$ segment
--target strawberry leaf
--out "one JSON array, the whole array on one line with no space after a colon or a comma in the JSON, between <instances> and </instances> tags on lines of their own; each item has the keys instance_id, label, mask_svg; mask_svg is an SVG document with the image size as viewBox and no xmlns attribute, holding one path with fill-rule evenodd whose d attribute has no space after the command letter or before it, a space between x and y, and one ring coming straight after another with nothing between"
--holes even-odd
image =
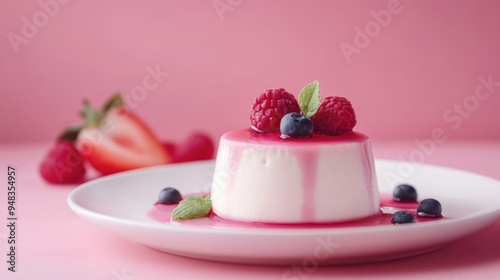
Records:
<instances>
[{"instance_id":1,"label":"strawberry leaf","mask_svg":"<svg viewBox=\"0 0 500 280\"><path fill-rule=\"evenodd\" d=\"M61 135L57 138L59 142L60 141L65 140L73 142L76 141L77 138L79 133L83 128L83 126L81 125L74 125L66 128Z\"/></svg>"},{"instance_id":2,"label":"strawberry leaf","mask_svg":"<svg viewBox=\"0 0 500 280\"><path fill-rule=\"evenodd\" d=\"M124 104L123 100L120 93L115 93L111 98L106 101L101 110L92 107L89 101L85 99L83 101L83 109L80 113L81 117L85 120L85 127L89 128L93 128L98 127L107 114L111 109L123 106Z\"/></svg>"},{"instance_id":3,"label":"strawberry leaf","mask_svg":"<svg viewBox=\"0 0 500 280\"><path fill-rule=\"evenodd\" d=\"M306 116L310 117L316 113L320 104L320 94L319 83L317 80L310 83L303 88L300 92L298 96L298 102L302 112Z\"/></svg>"},{"instance_id":4,"label":"strawberry leaf","mask_svg":"<svg viewBox=\"0 0 500 280\"><path fill-rule=\"evenodd\" d=\"M80 113L81 117L85 120L85 127L89 128L93 128L98 127L103 117L103 116L102 112L92 107L90 103L87 99L83 99L83 109Z\"/></svg>"},{"instance_id":5,"label":"strawberry leaf","mask_svg":"<svg viewBox=\"0 0 500 280\"><path fill-rule=\"evenodd\" d=\"M117 92L104 104L102 111L105 113L109 111L110 109L123 106L124 103L122 97L121 98L121 93Z\"/></svg>"},{"instance_id":6,"label":"strawberry leaf","mask_svg":"<svg viewBox=\"0 0 500 280\"><path fill-rule=\"evenodd\" d=\"M171 215L171 219L176 220L182 220L199 218L207 216L210 211L211 207L211 200L210 196L200 195L196 195L194 196L190 196L180 202L178 206L174 209Z\"/></svg>"}]
</instances>

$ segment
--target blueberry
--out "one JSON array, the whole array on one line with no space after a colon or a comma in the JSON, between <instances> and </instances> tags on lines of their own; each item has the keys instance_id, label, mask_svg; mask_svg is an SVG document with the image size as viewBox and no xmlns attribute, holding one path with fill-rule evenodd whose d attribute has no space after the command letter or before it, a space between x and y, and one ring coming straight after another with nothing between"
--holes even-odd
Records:
<instances>
[{"instance_id":1,"label":"blueberry","mask_svg":"<svg viewBox=\"0 0 500 280\"><path fill-rule=\"evenodd\" d=\"M313 132L313 124L312 120L308 117L299 113L293 112L289 113L282 117L280 124L280 130L282 138L286 138L290 137L295 138L299 138L311 136Z\"/></svg>"},{"instance_id":2,"label":"blueberry","mask_svg":"<svg viewBox=\"0 0 500 280\"><path fill-rule=\"evenodd\" d=\"M417 215L425 217L440 217L442 212L442 208L441 203L437 200L432 198L428 198L421 201L417 209Z\"/></svg>"},{"instance_id":3,"label":"blueberry","mask_svg":"<svg viewBox=\"0 0 500 280\"><path fill-rule=\"evenodd\" d=\"M407 211L398 211L393 214L391 221L394 224L413 223L415 222L415 218L411 212Z\"/></svg>"},{"instance_id":4,"label":"blueberry","mask_svg":"<svg viewBox=\"0 0 500 280\"><path fill-rule=\"evenodd\" d=\"M407 184L400 184L395 188L393 192L393 196L394 200L404 202L413 202L417 201L417 192L415 188L411 185Z\"/></svg>"},{"instance_id":5,"label":"blueberry","mask_svg":"<svg viewBox=\"0 0 500 280\"><path fill-rule=\"evenodd\" d=\"M178 203L182 200L182 196L180 192L176 189L171 187L167 187L162 190L159 194L158 201L158 203L165 204L173 204Z\"/></svg>"}]
</instances>

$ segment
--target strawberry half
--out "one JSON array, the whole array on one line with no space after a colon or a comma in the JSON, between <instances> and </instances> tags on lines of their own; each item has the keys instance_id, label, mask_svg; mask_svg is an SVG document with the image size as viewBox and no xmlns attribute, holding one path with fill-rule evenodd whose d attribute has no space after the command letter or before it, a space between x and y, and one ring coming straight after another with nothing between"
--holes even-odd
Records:
<instances>
[{"instance_id":1,"label":"strawberry half","mask_svg":"<svg viewBox=\"0 0 500 280\"><path fill-rule=\"evenodd\" d=\"M86 161L103 174L109 174L144 167L169 163L171 162L171 157L163 147L161 143L145 123L143 122L124 105L120 95L118 94L112 97L104 106L102 110L97 110L91 107L88 101L84 100L84 107L81 114L85 121L85 125L78 135L77 144L78 149Z\"/></svg>"}]
</instances>

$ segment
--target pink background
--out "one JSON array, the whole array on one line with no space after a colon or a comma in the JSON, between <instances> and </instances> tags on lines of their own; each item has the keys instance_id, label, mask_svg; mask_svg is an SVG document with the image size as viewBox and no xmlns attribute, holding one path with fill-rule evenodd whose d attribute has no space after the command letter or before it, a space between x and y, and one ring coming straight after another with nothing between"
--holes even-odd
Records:
<instances>
[{"instance_id":1,"label":"pink background","mask_svg":"<svg viewBox=\"0 0 500 280\"><path fill-rule=\"evenodd\" d=\"M194 130L207 130L216 140L224 131L249 126L248 115L251 102L263 89L282 86L295 94L308 82L317 79L321 82L322 95L344 95L353 102L358 118L357 130L372 136L374 157L416 161L462 169L499 179L498 162L500 155L500 87L495 86L489 96L479 100L474 95L481 75L500 82L500 16L500 1L419 1L401 0L389 23L375 32L368 42L347 60L339 46L344 43L355 46L356 29L378 28L371 11L386 10L391 0L342 1L250 0L153 0L133 1L117 0L101 1L67 0L54 15L15 51L8 36L21 35L25 21L43 20L44 12L39 3L56 3L51 0L0 0L0 153L1 169L12 163L19 168L19 273L13 274L6 270L6 226L0 226L0 279L120 279L115 274L123 269L135 279L281 279L288 267L249 266L200 261L164 254L120 238L77 217L67 206L66 199L75 186L54 186L45 182L38 173L39 162L49 148L46 142L53 140L65 126L79 120L77 113L84 97L99 105L118 89L128 97L148 74L147 67L170 73L140 101L133 100L134 110L147 121L162 139L181 140ZM402 260L357 266L321 267L306 279L329 279L333 277L355 279L493 279L499 275L500 219L486 229L436 252ZM448 142L438 144L423 140L431 136L439 128ZM455 105L465 102L470 110L462 116L454 112ZM6 215L6 190L0 191L0 209ZM217 13L214 3L231 5L223 14ZM0 181L5 187L6 173L0 172ZM489 93L482 87L480 93Z\"/></svg>"},{"instance_id":2,"label":"pink background","mask_svg":"<svg viewBox=\"0 0 500 280\"><path fill-rule=\"evenodd\" d=\"M67 124L79 121L77 114L82 99L87 98L99 105L116 90L132 97L133 87L141 85L149 66L170 74L136 103L134 110L147 121L162 139L179 140L194 130L205 130L215 138L227 130L248 126L249 107L255 96L268 87L283 87L295 94L307 83L316 79L321 82L322 96L341 95L351 99L358 116L357 130L366 133L376 140L429 138L434 128L442 128L449 139L499 139L500 86L495 86L485 101L474 98L474 91L480 84L478 77L492 75L492 81L500 81L499 57L500 41L499 1L417 1L401 0L399 6L388 0L376 1L206 0L148 1L65 1L45 24L39 1L1 1L0 6L0 141L51 141ZM42 25L28 41L19 45L17 54L8 37L11 32L23 37L24 16L33 24L33 16ZM343 42L355 46L356 27L363 29L369 26L372 38L347 60L340 47ZM371 11L387 10L388 5L395 5L398 11L383 28L376 24ZM454 112L454 105L465 102L470 112L461 116ZM213 4L227 5L228 9L218 13ZM442 118L447 111L449 120Z\"/></svg>"}]
</instances>

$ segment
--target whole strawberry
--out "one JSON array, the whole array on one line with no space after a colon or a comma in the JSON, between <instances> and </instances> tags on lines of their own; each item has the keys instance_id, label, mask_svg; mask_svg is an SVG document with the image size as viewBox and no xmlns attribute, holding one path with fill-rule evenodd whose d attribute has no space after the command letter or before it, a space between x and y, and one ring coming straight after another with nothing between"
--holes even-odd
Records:
<instances>
[{"instance_id":1,"label":"whole strawberry","mask_svg":"<svg viewBox=\"0 0 500 280\"><path fill-rule=\"evenodd\" d=\"M293 112L300 113L300 107L295 97L282 88L277 89L269 89L257 96L253 104L252 104L250 117L252 128L257 131L262 132L280 132L280 122L282 117L287 114Z\"/></svg>"},{"instance_id":2,"label":"whole strawberry","mask_svg":"<svg viewBox=\"0 0 500 280\"><path fill-rule=\"evenodd\" d=\"M175 146L175 147L172 153L172 162L178 163L183 162L212 159L214 155L215 148L212 139L207 135L203 133L199 132L195 132L188 137L188 139L179 145ZM169 148L165 143L163 147Z\"/></svg>"},{"instance_id":3,"label":"whole strawberry","mask_svg":"<svg viewBox=\"0 0 500 280\"><path fill-rule=\"evenodd\" d=\"M85 172L84 162L83 158L76 148L74 142L77 132L69 130L61 136L52 148L43 159L39 169L42 177L48 182L56 184L63 184L79 182L83 179Z\"/></svg>"},{"instance_id":4,"label":"whole strawberry","mask_svg":"<svg viewBox=\"0 0 500 280\"><path fill-rule=\"evenodd\" d=\"M356 124L356 117L351 103L345 97L330 96L323 99L320 104L316 113L311 118L314 124L314 132L319 134L328 135L338 135L352 132L352 130Z\"/></svg>"}]
</instances>

